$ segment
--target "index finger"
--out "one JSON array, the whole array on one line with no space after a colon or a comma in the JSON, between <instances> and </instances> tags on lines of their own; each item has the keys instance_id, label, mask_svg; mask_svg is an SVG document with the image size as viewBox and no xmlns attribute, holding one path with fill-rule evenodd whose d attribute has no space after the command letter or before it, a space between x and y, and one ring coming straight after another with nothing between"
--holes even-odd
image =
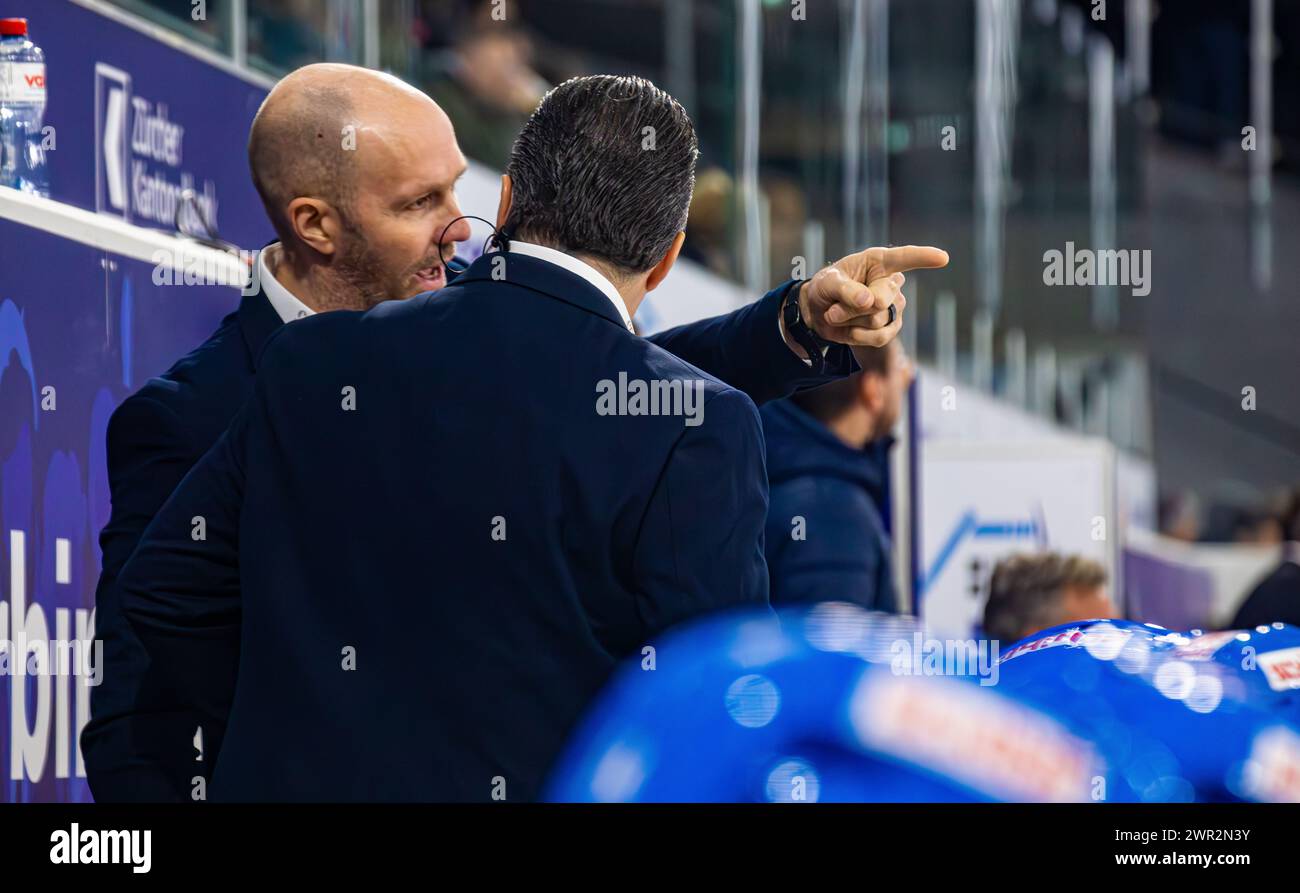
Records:
<instances>
[{"instance_id":1,"label":"index finger","mask_svg":"<svg viewBox=\"0 0 1300 893\"><path fill-rule=\"evenodd\" d=\"M949 261L948 253L936 247L907 245L886 249L881 261L885 274L920 269L933 269L945 267Z\"/></svg>"}]
</instances>

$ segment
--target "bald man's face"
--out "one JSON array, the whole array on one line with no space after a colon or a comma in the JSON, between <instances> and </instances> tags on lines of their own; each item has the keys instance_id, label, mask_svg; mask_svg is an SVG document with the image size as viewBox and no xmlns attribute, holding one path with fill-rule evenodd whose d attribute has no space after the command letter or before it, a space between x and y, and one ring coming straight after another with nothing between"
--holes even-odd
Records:
<instances>
[{"instance_id":1,"label":"bald man's face","mask_svg":"<svg viewBox=\"0 0 1300 893\"><path fill-rule=\"evenodd\" d=\"M432 103L401 97L382 108L365 109L357 133L356 177L337 263L339 273L360 289L368 304L404 298L443 287L447 282L443 263L454 255L456 242L470 238L469 221L451 222L462 214L455 195L455 184L468 165L456 142L452 126L445 114Z\"/></svg>"}]
</instances>

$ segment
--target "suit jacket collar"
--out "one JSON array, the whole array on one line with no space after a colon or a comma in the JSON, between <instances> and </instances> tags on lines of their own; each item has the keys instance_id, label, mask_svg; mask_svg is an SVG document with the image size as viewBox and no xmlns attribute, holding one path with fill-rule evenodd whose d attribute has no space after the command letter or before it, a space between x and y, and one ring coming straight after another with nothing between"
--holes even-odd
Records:
<instances>
[{"instance_id":1,"label":"suit jacket collar","mask_svg":"<svg viewBox=\"0 0 1300 893\"><path fill-rule=\"evenodd\" d=\"M594 267L580 259L553 248L516 239L510 241L508 250L513 254L522 254L548 262L577 275L602 292L614 306L625 327L630 331L634 331L626 302L614 285L606 276Z\"/></svg>"},{"instance_id":2,"label":"suit jacket collar","mask_svg":"<svg viewBox=\"0 0 1300 893\"><path fill-rule=\"evenodd\" d=\"M256 371L261 350L268 338L281 326L285 324L262 288L255 294L243 296L236 312L241 331L248 351L250 368ZM458 282L466 266L465 261L459 257L454 257L448 266L449 286L453 277ZM260 257L255 262L260 263Z\"/></svg>"},{"instance_id":3,"label":"suit jacket collar","mask_svg":"<svg viewBox=\"0 0 1300 893\"><path fill-rule=\"evenodd\" d=\"M314 315L316 311L306 305L276 278L267 262L267 252L274 246L268 246L260 251L257 258L258 281L268 300L282 321L288 322Z\"/></svg>"},{"instance_id":4,"label":"suit jacket collar","mask_svg":"<svg viewBox=\"0 0 1300 893\"><path fill-rule=\"evenodd\" d=\"M243 296L236 312L241 331L248 351L250 368L256 371L258 362L262 348L267 340L284 323L260 287L257 293Z\"/></svg>"},{"instance_id":5,"label":"suit jacket collar","mask_svg":"<svg viewBox=\"0 0 1300 893\"><path fill-rule=\"evenodd\" d=\"M473 281L490 281L503 279L511 284L532 290L602 317L627 332L623 320L607 295L580 276L549 262L533 257L507 251L484 254L474 261L465 272L456 277L454 285L459 285ZM504 260L504 268L497 267L497 260Z\"/></svg>"}]
</instances>

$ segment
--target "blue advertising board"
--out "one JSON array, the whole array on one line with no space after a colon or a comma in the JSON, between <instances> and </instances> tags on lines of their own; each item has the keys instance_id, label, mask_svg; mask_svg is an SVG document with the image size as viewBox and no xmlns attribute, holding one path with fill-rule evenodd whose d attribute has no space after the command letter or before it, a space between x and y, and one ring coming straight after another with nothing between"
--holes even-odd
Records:
<instances>
[{"instance_id":1,"label":"blue advertising board","mask_svg":"<svg viewBox=\"0 0 1300 893\"><path fill-rule=\"evenodd\" d=\"M47 229L0 218L0 649L0 802L89 801L77 739L89 713L89 690L100 662L93 646L93 595L101 560L97 538L110 513L104 436L110 414L123 398L203 340L238 302L239 290L216 285L160 285L155 264L106 252ZM53 199L136 225L172 232L180 190L192 188L205 215L225 239L248 248L265 244L271 231L249 178L245 152L248 127L266 91L260 83L207 63L123 22L67 0L42 0L4 13L28 16L32 38L47 51L48 112L56 144L48 154ZM196 229L192 215L180 215L182 229Z\"/></svg>"},{"instance_id":2,"label":"blue advertising board","mask_svg":"<svg viewBox=\"0 0 1300 893\"><path fill-rule=\"evenodd\" d=\"M237 76L69 0L41 0L29 10L13 12L28 17L30 36L46 53L47 106L45 123L53 128L54 150L48 153L52 198L146 226L173 231L179 190L191 187L210 222L227 240L243 246L260 246L270 238L271 230L248 174L246 148L249 126L267 91L262 84ZM196 223L188 213L181 220L184 229L198 232Z\"/></svg>"}]
</instances>

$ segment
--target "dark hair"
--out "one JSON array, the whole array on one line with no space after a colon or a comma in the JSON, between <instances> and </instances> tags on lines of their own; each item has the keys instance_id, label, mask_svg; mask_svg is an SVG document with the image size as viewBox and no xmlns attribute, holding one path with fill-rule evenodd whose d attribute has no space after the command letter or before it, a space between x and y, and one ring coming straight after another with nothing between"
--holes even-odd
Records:
<instances>
[{"instance_id":1,"label":"dark hair","mask_svg":"<svg viewBox=\"0 0 1300 893\"><path fill-rule=\"evenodd\" d=\"M856 403L860 380L863 375L872 375L882 378L888 377L894 360L895 342L891 341L880 348L867 348L856 351L855 358L861 367L861 371L823 385L795 392L790 399L805 412L824 423L829 423L840 416Z\"/></svg>"},{"instance_id":2,"label":"dark hair","mask_svg":"<svg viewBox=\"0 0 1300 893\"><path fill-rule=\"evenodd\" d=\"M512 206L505 228L511 236L563 250L589 254L628 274L646 272L663 258L678 232L684 229L693 188L698 145L693 126L682 105L652 83L640 77L599 75L571 79L550 90L525 124L513 146L507 170L512 182Z\"/></svg>"},{"instance_id":3,"label":"dark hair","mask_svg":"<svg viewBox=\"0 0 1300 893\"><path fill-rule=\"evenodd\" d=\"M1097 561L1080 556L1065 556L1051 552L1040 554L1019 554L1002 560L995 566L990 583L989 597L984 609L983 630L987 637L1010 643L1024 637L1026 630L1035 631L1055 625L1059 607L1066 589L1076 587L1091 589L1106 584L1107 573Z\"/></svg>"}]
</instances>

